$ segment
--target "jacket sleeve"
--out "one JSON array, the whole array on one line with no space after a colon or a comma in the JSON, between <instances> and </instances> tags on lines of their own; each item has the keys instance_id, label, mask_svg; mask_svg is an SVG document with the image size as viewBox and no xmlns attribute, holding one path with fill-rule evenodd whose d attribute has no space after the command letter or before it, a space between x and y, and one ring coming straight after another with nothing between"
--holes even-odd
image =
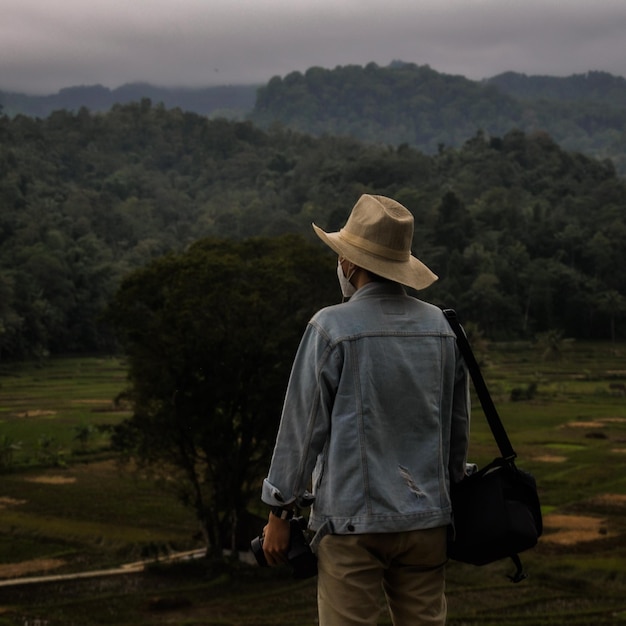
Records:
<instances>
[{"instance_id":1,"label":"jacket sleeve","mask_svg":"<svg viewBox=\"0 0 626 626\"><path fill-rule=\"evenodd\" d=\"M268 476L263 483L261 500L270 505L288 504L308 495L312 471L328 437L333 400L336 392L338 372L333 365L334 356L331 344L323 330L312 321L307 327L302 339L293 364L285 398L281 419Z\"/></svg>"}]
</instances>

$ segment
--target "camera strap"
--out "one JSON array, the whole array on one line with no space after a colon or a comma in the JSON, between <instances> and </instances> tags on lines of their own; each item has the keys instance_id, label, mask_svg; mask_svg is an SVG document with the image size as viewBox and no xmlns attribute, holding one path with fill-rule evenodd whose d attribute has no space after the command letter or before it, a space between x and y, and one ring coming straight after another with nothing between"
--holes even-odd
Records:
<instances>
[{"instance_id":1,"label":"camera strap","mask_svg":"<svg viewBox=\"0 0 626 626\"><path fill-rule=\"evenodd\" d=\"M443 313L456 335L459 348L468 368L485 416L503 458L511 462L517 457L487 387L466 335L458 319L456 312L452 309L444 309Z\"/></svg>"}]
</instances>

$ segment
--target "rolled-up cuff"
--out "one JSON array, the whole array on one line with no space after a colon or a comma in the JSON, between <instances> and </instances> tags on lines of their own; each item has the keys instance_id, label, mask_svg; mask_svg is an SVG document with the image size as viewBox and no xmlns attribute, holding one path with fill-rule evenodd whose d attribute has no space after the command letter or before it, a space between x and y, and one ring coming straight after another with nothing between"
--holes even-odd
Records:
<instances>
[{"instance_id":1,"label":"rolled-up cuff","mask_svg":"<svg viewBox=\"0 0 626 626\"><path fill-rule=\"evenodd\" d=\"M331 521L327 520L316 530L314 535L310 542L310 547L312 551L316 554L320 542L326 535L333 534L333 525Z\"/></svg>"},{"instance_id":2,"label":"rolled-up cuff","mask_svg":"<svg viewBox=\"0 0 626 626\"><path fill-rule=\"evenodd\" d=\"M264 479L262 489L262 494L261 498L263 502L271 506L284 506L290 504L295 501L295 497L286 498L278 488L273 485L266 479Z\"/></svg>"}]
</instances>

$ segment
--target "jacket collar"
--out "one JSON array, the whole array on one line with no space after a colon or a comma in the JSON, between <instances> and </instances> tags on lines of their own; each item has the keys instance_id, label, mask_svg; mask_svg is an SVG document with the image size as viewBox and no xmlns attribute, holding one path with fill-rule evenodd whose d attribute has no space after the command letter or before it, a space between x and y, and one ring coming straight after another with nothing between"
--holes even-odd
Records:
<instances>
[{"instance_id":1,"label":"jacket collar","mask_svg":"<svg viewBox=\"0 0 626 626\"><path fill-rule=\"evenodd\" d=\"M367 297L392 296L406 295L406 289L400 283L392 282L384 282L372 281L358 289L348 301L349 302L353 302Z\"/></svg>"}]
</instances>

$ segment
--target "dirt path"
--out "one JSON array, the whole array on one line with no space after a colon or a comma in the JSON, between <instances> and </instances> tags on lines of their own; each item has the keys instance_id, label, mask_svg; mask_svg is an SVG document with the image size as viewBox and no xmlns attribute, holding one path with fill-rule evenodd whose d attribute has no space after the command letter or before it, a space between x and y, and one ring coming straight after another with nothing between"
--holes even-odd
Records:
<instances>
[{"instance_id":1,"label":"dirt path","mask_svg":"<svg viewBox=\"0 0 626 626\"><path fill-rule=\"evenodd\" d=\"M141 561L122 565L116 568L67 574L28 576L24 576L30 571L40 571L57 568L65 564L64 562L56 559L36 559L20 563L0 566L0 577L9 576L19 576L0 580L0 587L4 587L40 583L81 579L130 574L144 571L145 566L156 562L153 560ZM205 550L196 550L178 553L159 559L159 562L183 560L201 558L205 555Z\"/></svg>"}]
</instances>

